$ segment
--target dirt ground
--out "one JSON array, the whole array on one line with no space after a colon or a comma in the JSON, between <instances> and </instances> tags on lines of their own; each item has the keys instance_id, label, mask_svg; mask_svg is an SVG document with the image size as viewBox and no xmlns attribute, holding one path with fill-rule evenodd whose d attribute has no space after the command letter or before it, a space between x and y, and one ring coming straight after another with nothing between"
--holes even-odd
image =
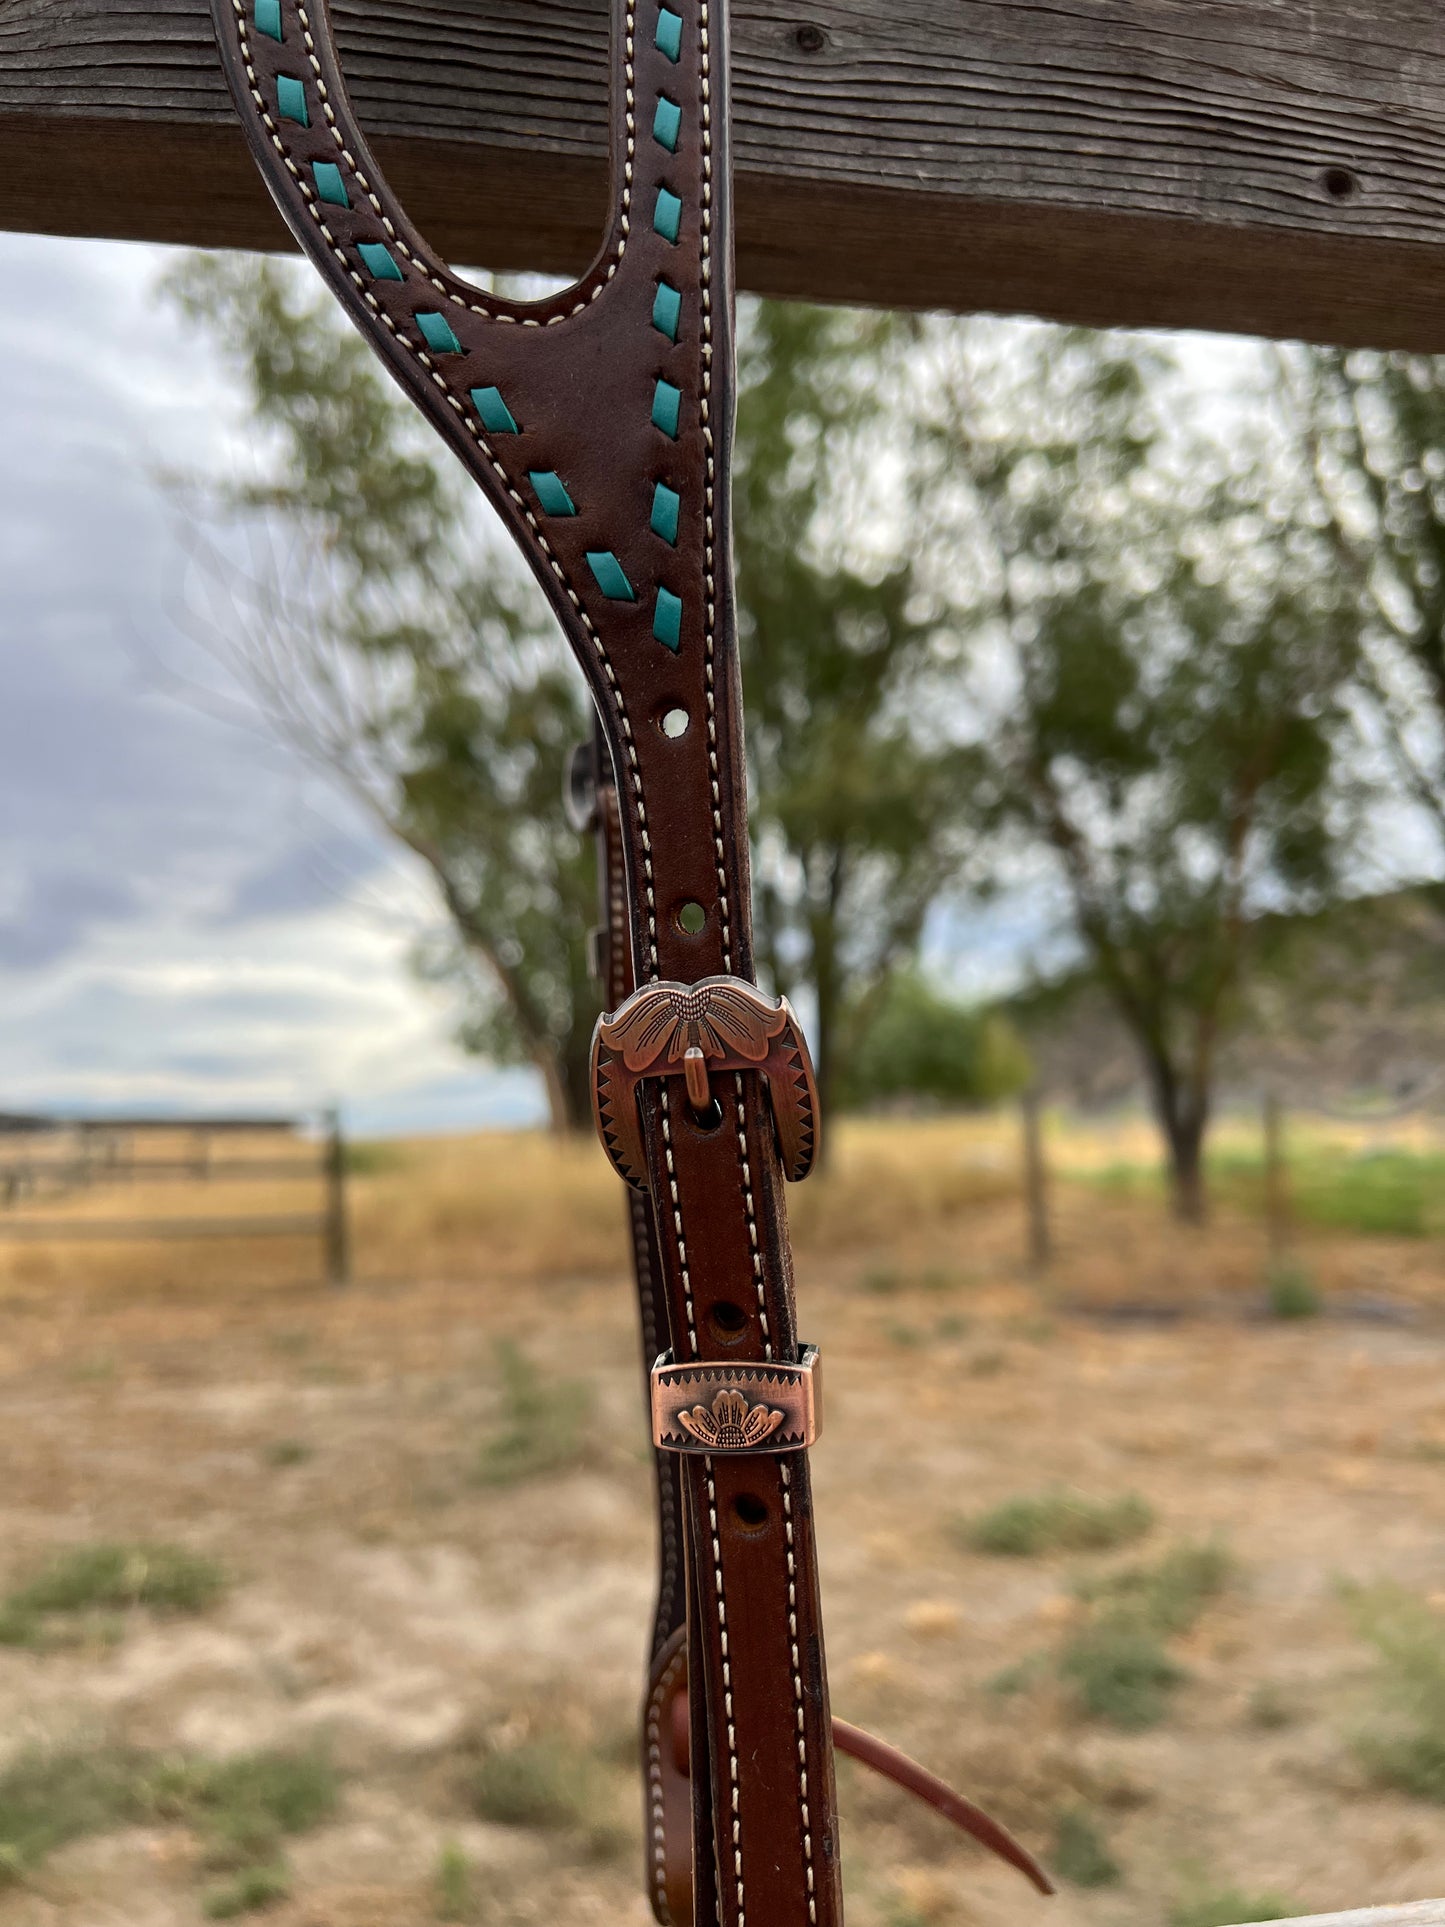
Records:
<instances>
[{"instance_id":1,"label":"dirt ground","mask_svg":"<svg viewBox=\"0 0 1445 1927\"><path fill-rule=\"evenodd\" d=\"M801 1328L827 1355L828 1423L815 1466L834 1710L900 1745L996 1811L1047 1856L1060 1812L1084 1813L1122 1870L1118 1883L1044 1900L902 1796L843 1766L844 1861L855 1927L1144 1927L1225 1886L1311 1911L1445 1894L1443 1810L1367 1784L1350 1739L1368 1708L1373 1661L1351 1618L1342 1584L1395 1581L1445 1614L1445 1328L1428 1306L1445 1277L1438 1246L1340 1241L1317 1254L1318 1270L1344 1297L1396 1287L1418 1307L1410 1320L1332 1316L1285 1325L1247 1317L1232 1286L1258 1272L1254 1246L1228 1231L1190 1244L1144 1209L1065 1194L1062 1254L1047 1287L1020 1276L1018 1203L988 1188L895 1243L804 1244ZM217 1557L233 1581L221 1602L188 1619L133 1612L104 1638L48 1649L0 1648L0 1760L37 1747L114 1744L209 1754L322 1742L345 1776L338 1813L289 1847L295 1890L266 1916L280 1927L406 1927L438 1919L437 1866L449 1843L471 1864L475 1921L642 1924L640 1797L626 1763L654 1563L630 1300L610 1246L594 1277L521 1277L476 1245L449 1277L367 1278L340 1294L303 1284L90 1290L80 1269L14 1277L0 1307L0 1589L16 1583L58 1549L94 1540L174 1541ZM1202 1539L1228 1545L1236 1577L1171 1649L1185 1673L1160 1724L1132 1733L1084 1716L1042 1658L1019 1692L997 1691L998 1674L1056 1649L1082 1615L1077 1579ZM160 1821L75 1842L0 1893L0 1927L175 1927L200 1920L198 1844L184 1827ZM1157 1522L1127 1551L1020 1558L965 1550L955 1523L1003 1500L1056 1486L1148 1500ZM479 1819L472 1791L480 1753L515 1734L552 1736L595 1759L607 1825L582 1833ZM579 1463L505 1485L479 1481L478 1456L499 1423L498 1341L512 1338L553 1383L589 1388ZM1073 1300L1107 1301L1185 1302L1197 1314L1159 1326L1081 1315Z\"/></svg>"}]
</instances>

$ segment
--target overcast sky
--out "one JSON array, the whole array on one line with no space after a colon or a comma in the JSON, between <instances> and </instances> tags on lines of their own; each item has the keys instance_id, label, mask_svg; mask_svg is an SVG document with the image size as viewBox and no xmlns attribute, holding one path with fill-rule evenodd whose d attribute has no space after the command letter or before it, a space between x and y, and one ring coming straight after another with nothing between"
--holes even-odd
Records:
<instances>
[{"instance_id":1,"label":"overcast sky","mask_svg":"<svg viewBox=\"0 0 1445 1927\"><path fill-rule=\"evenodd\" d=\"M538 1115L530 1078L490 1072L453 1048L448 1005L410 976L409 952L436 910L424 877L330 790L256 732L209 715L176 679L187 663L177 587L184 562L156 471L166 466L209 466L224 447L228 397L206 355L154 293L164 250L1 235L0 542L4 583L0 636L0 1108L304 1109L340 1097L359 1129L448 1128Z\"/></svg>"},{"instance_id":2,"label":"overcast sky","mask_svg":"<svg viewBox=\"0 0 1445 1927\"><path fill-rule=\"evenodd\" d=\"M309 1110L338 1099L359 1132L447 1129L540 1120L544 1106L530 1073L492 1070L456 1050L445 995L416 981L408 960L439 912L425 873L330 787L257 729L223 719L196 693L194 678L216 674L186 635L183 551L159 473L225 466L237 401L205 347L155 292L169 252L140 246L0 234L0 551L5 589L0 627L0 1109ZM982 993L1009 979L1038 933L1036 909L939 918L936 942L962 988Z\"/></svg>"},{"instance_id":3,"label":"overcast sky","mask_svg":"<svg viewBox=\"0 0 1445 1927\"><path fill-rule=\"evenodd\" d=\"M539 1120L544 1107L531 1074L497 1071L458 1052L445 993L418 983L408 960L439 912L426 874L343 798L255 727L221 717L194 693L194 676L215 674L187 636L183 615L185 558L158 473L183 468L215 472L235 447L236 399L201 343L155 293L168 251L131 245L0 235L0 670L0 1109L310 1110L337 1099L360 1132L454 1129ZM978 995L1004 988L1045 934L1051 908L1037 878L983 910L935 917L928 950L962 990ZM1252 347L1196 335L1176 342L1198 393L1236 399Z\"/></svg>"}]
</instances>

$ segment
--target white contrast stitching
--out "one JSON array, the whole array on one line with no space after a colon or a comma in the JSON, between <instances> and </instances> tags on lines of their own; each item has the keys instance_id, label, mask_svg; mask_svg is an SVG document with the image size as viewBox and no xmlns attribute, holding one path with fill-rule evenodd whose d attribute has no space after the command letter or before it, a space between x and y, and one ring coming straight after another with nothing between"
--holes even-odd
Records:
<instances>
[{"instance_id":1,"label":"white contrast stitching","mask_svg":"<svg viewBox=\"0 0 1445 1927\"><path fill-rule=\"evenodd\" d=\"M689 1343L694 1359L700 1355L696 1326L690 1271L674 1157L667 1078L659 1079L661 1125L668 1180L672 1219L678 1247L680 1272L683 1289Z\"/></svg>"},{"instance_id":2,"label":"white contrast stitching","mask_svg":"<svg viewBox=\"0 0 1445 1927\"><path fill-rule=\"evenodd\" d=\"M731 936L717 744L715 668L716 642L715 518L716 450L712 413L714 366L712 331L712 151L711 48L708 0L700 0L702 127L701 263L702 345L701 414L705 454L705 645L709 772L725 970L732 971ZM789 1643L795 1703L800 1802L810 1923L816 1921L816 1880L813 1858L805 1703L798 1646L796 1572L790 1473L780 1460L785 1524L789 1593ZM767 1358L773 1357L746 1135L742 1077L735 1073L735 1108L753 1272ZM733 1787L735 1844L738 1836L736 1778ZM722 1611L720 1554L717 1550L719 1607ZM742 1907L741 1865L738 1859L740 1927ZM708 1460L709 1495L712 1500L711 1464Z\"/></svg>"},{"instance_id":3,"label":"white contrast stitching","mask_svg":"<svg viewBox=\"0 0 1445 1927\"><path fill-rule=\"evenodd\" d=\"M708 1493L711 1543L722 1661L732 1821L733 1860L738 1902L737 1927L745 1927L745 1907L740 1814L740 1775L732 1694L731 1660L723 1580L722 1552L718 1527L712 1458L709 1454L704 1460ZM661 1122L673 1224L677 1243L689 1342L693 1358L699 1355L692 1286L673 1149L668 1082L664 1077L659 1083Z\"/></svg>"},{"instance_id":4,"label":"white contrast stitching","mask_svg":"<svg viewBox=\"0 0 1445 1927\"><path fill-rule=\"evenodd\" d=\"M763 1264L759 1238L746 1131L742 1073L734 1073L736 1129L742 1167L744 1203L750 1244L750 1253L759 1318L763 1337L765 1358L771 1362L774 1355L767 1305Z\"/></svg>"},{"instance_id":5,"label":"white contrast stitching","mask_svg":"<svg viewBox=\"0 0 1445 1927\"><path fill-rule=\"evenodd\" d=\"M243 0L231 0L237 20L242 57L252 97L276 151L299 185L305 205L336 259L374 315L404 350L421 364L484 454L513 502L521 512L596 651L613 695L624 738L631 785L635 797L643 856L649 954L654 980L659 974L655 894L650 835L634 734L617 674L602 639L525 499L515 488L488 441L425 352L412 345L352 267L318 208L316 193L292 161L256 83ZM386 220L382 206L347 150L328 99L322 101L335 140L375 210ZM305 6L298 4L310 60L319 77L320 71ZM630 72L634 8L629 7L628 67Z\"/></svg>"},{"instance_id":6,"label":"white contrast stitching","mask_svg":"<svg viewBox=\"0 0 1445 1927\"><path fill-rule=\"evenodd\" d=\"M233 0L245 72L255 106L277 153L300 188L306 207L338 263L378 322L419 363L474 439L530 530L598 654L620 718L642 845L651 977L660 975L651 842L635 739L618 678L604 643L536 519L487 440L428 355L406 338L351 265L319 209L316 193L292 160L258 86L242 0ZM713 418L711 46L708 0L700 0L702 193L701 198L701 418L705 458L705 667L709 774L724 967L732 971L732 938L720 787L716 698L716 447ZM552 326L569 315L551 316L546 324L455 295L407 246L347 146L326 87L304 3L297 11L327 128L356 183L400 253L443 298L488 319ZM732 1818L731 1829L739 1927L746 1927L741 1843L740 1784L721 1546L712 1459L704 1459L721 1648ZM790 1473L780 1463L787 1552L790 1651L794 1689L801 1810L810 1922L817 1920L811 1827L806 1719L798 1640L795 1542ZM629 0L626 18L626 149L618 245L592 290L567 313L578 314L615 274L628 240L635 151L635 5ZM741 1076L735 1076L736 1115L750 1243L766 1356L773 1357L747 1142ZM700 1354L674 1158L667 1083L660 1090L661 1123L691 1351ZM658 1738L655 1718L649 1724L649 1761ZM660 1826L660 1806L654 1805L654 1829Z\"/></svg>"},{"instance_id":7,"label":"white contrast stitching","mask_svg":"<svg viewBox=\"0 0 1445 1927\"><path fill-rule=\"evenodd\" d=\"M316 49L304 0L298 0L297 9L309 62L312 67L329 132L346 163L396 248L444 299L465 310L496 321L529 327L552 326L571 318L596 300L617 272L629 238L636 141L635 100L635 3L629 0L624 43L625 107L626 139L618 243L601 264L594 285L567 311L546 318L510 313L485 300L469 299L448 286L402 238L347 146L331 103Z\"/></svg>"},{"instance_id":8,"label":"white contrast stitching","mask_svg":"<svg viewBox=\"0 0 1445 1927\"><path fill-rule=\"evenodd\" d=\"M803 1832L809 1921L817 1921L815 1869L813 1863L805 1702L801 1673L798 1630L795 1543L790 1471L785 1461L779 1460L782 1483L788 1584L788 1617L790 1652L795 1699L796 1743L800 1788L800 1808Z\"/></svg>"},{"instance_id":9,"label":"white contrast stitching","mask_svg":"<svg viewBox=\"0 0 1445 1927\"><path fill-rule=\"evenodd\" d=\"M651 1856L654 1891L660 1908L667 1912L665 1811L662 1786L661 1751L661 1721L664 1710L670 1703L679 1672L687 1663L687 1648L684 1640L667 1665L654 1688L649 1701L646 1731L652 1851Z\"/></svg>"},{"instance_id":10,"label":"white contrast stitching","mask_svg":"<svg viewBox=\"0 0 1445 1927\"><path fill-rule=\"evenodd\" d=\"M722 947L725 970L732 973L730 910L723 836L717 738L715 671L716 637L715 524L716 454L712 417L713 366L712 273L712 165L709 0L702 0L699 11L701 66L701 137L700 280L702 365L700 387L700 410L705 456L704 536L705 662L708 753L715 859L719 890Z\"/></svg>"},{"instance_id":11,"label":"white contrast stitching","mask_svg":"<svg viewBox=\"0 0 1445 1927\"><path fill-rule=\"evenodd\" d=\"M707 1454L704 1459L720 1640L724 1694L724 1706L730 1778L731 1832L734 1871L737 1893L737 1927L745 1927L746 1917L742 1854L740 1780L733 1701L729 1638L723 1582L723 1572L712 1456Z\"/></svg>"},{"instance_id":12,"label":"white contrast stitching","mask_svg":"<svg viewBox=\"0 0 1445 1927\"><path fill-rule=\"evenodd\" d=\"M647 1218L649 1203L642 1192L629 1188L641 1315L649 1367L655 1354L662 1349L658 1330ZM659 1503L662 1567L658 1592L659 1613L664 1611L671 1599L676 1579L679 1553L675 1517L675 1477L672 1454L659 1451L654 1454L660 1491Z\"/></svg>"}]
</instances>

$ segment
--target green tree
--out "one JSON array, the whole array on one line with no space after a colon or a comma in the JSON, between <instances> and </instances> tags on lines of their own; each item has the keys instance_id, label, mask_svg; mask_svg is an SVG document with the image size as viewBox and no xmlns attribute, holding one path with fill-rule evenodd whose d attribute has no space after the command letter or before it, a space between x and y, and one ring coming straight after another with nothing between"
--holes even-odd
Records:
<instances>
[{"instance_id":1,"label":"green tree","mask_svg":"<svg viewBox=\"0 0 1445 1927\"><path fill-rule=\"evenodd\" d=\"M1297 431L1319 487L1319 497L1342 561L1369 612L1358 675L1409 794L1445 834L1445 358L1410 353L1294 348L1280 351L1280 367Z\"/></svg>"},{"instance_id":2,"label":"green tree","mask_svg":"<svg viewBox=\"0 0 1445 1927\"><path fill-rule=\"evenodd\" d=\"M763 972L785 995L807 990L814 1006L810 1028L823 1110L830 1109L839 1064L855 1052L893 973L916 955L928 909L965 868L973 851L976 755L945 727L936 691L948 656L944 603L927 586L892 462L914 428L915 404L904 357L908 339L894 318L766 302L748 310L740 347L740 393L735 447L736 561L754 827L757 948Z\"/></svg>"},{"instance_id":3,"label":"green tree","mask_svg":"<svg viewBox=\"0 0 1445 1927\"><path fill-rule=\"evenodd\" d=\"M587 731L584 690L539 591L509 545L491 537L483 504L318 290L286 268L241 257L193 256L170 278L169 294L216 339L258 426L254 474L204 493L208 582L221 593L213 638L279 733L340 779L433 870L451 925L426 967L461 990L468 1045L542 1070L557 1127L574 1127L587 1115L587 1053L597 1001L585 973L585 931L595 915L592 853L566 826L559 804L566 753ZM776 987L811 1003L820 1089L827 1105L841 1038L863 1023L894 968L914 954L928 906L960 865L967 842L971 757L937 728L928 679L937 675L942 603L925 595L905 525L878 512L872 480L908 401L899 384L896 323L847 312L747 303L743 317L736 469L740 634L754 787L759 965Z\"/></svg>"},{"instance_id":4,"label":"green tree","mask_svg":"<svg viewBox=\"0 0 1445 1927\"><path fill-rule=\"evenodd\" d=\"M1307 494L1242 407L1227 450L1188 421L1175 372L1163 355L1126 339L1042 329L1006 341L986 327L933 334L939 423L924 483L960 557L959 622L972 639L970 690L985 756L1001 878L1024 873L1037 852L1063 893L1073 934L1135 1044L1167 1151L1177 1215L1195 1221L1204 1213L1202 1162L1221 1042L1236 1014L1254 923L1263 909L1318 908L1334 891L1355 818L1344 759L1358 624L1331 545L1317 529Z\"/></svg>"},{"instance_id":5,"label":"green tree","mask_svg":"<svg viewBox=\"0 0 1445 1927\"><path fill-rule=\"evenodd\" d=\"M213 334L258 429L252 475L188 492L206 528L204 591L216 606L209 637L279 734L363 801L376 818L429 866L448 914L450 934L428 965L467 992L466 1041L505 1062L531 1062L543 1075L554 1128L579 1129L589 1114L588 1055L597 1002L585 968L585 931L596 916L593 854L567 825L559 807L567 752L589 729L584 691L539 592L510 548L491 539L479 501L456 465L433 450L424 429L322 291L284 266L243 256L190 255L168 279L168 295Z\"/></svg>"},{"instance_id":6,"label":"green tree","mask_svg":"<svg viewBox=\"0 0 1445 1927\"><path fill-rule=\"evenodd\" d=\"M858 1036L838 1079L838 1096L843 1105L861 1107L917 1099L942 1107L993 1103L1020 1093L1033 1075L1029 1057L1016 1032L1002 1014L948 997L916 967L895 971L881 996L869 999L869 1016L858 1025Z\"/></svg>"}]
</instances>

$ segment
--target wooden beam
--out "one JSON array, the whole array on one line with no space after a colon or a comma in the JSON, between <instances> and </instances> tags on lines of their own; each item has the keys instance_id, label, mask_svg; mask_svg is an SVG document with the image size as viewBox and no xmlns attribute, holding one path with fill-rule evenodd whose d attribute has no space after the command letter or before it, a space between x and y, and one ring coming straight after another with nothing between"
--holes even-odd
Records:
<instances>
[{"instance_id":1,"label":"wooden beam","mask_svg":"<svg viewBox=\"0 0 1445 1927\"><path fill-rule=\"evenodd\" d=\"M734 0L739 281L756 290L830 300L1023 312L1097 324L1184 325L1389 346L1445 350L1445 10L1434 0L981 0ZM604 218L605 0L335 0L338 30L359 110L388 171L419 222L454 261L572 273L583 267ZM285 242L245 153L220 84L204 0L5 0L0 12L0 222L24 230L261 247Z\"/></svg>"}]
</instances>

